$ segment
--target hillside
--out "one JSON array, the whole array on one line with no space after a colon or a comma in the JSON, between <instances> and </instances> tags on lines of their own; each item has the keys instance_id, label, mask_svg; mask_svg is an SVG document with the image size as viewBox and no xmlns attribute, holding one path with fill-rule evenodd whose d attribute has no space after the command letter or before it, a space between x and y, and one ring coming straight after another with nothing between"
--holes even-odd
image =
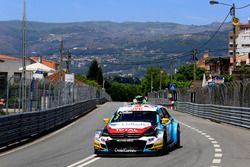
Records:
<instances>
[{"instance_id":1,"label":"hillside","mask_svg":"<svg viewBox=\"0 0 250 167\"><path fill-rule=\"evenodd\" d=\"M46 55L50 58L50 55L58 55L59 53L60 40L64 39L66 50L76 47L79 49L72 52L77 57L86 57L91 56L100 57L104 56L105 58L110 60L114 58L116 63L128 62L140 60L145 61L150 61L156 59L160 59L167 56L178 56L178 53L189 51L194 47L198 47L210 38L210 37L218 27L220 23L214 23L207 25L195 26L197 25L184 25L172 23L150 22L143 23L135 22L113 23L115 22L96 22L62 23L53 23L27 22L27 40L28 56L33 52L42 55ZM2 21L0 24L0 53L17 56L21 56L22 37L21 22L19 21ZM227 35L232 26L228 23L223 26L220 33L203 49L210 49L214 50L227 48ZM108 71L114 71L122 69L129 69L132 67L127 65L117 67L113 66L109 66ZM221 55L225 54L225 51L215 52L215 55ZM189 60L189 58L184 59L180 58L181 62ZM168 63L162 65L167 67ZM108 61L108 63L113 62L115 61Z\"/></svg>"}]
</instances>

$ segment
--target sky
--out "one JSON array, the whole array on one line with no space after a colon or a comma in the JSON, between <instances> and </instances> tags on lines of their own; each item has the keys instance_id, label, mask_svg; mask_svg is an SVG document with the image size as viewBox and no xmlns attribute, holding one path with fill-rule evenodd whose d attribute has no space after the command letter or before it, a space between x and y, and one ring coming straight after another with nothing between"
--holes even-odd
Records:
<instances>
[{"instance_id":1,"label":"sky","mask_svg":"<svg viewBox=\"0 0 250 167\"><path fill-rule=\"evenodd\" d=\"M202 25L214 22L222 22L226 15L228 14L230 7L221 5L210 5L208 0L27 0L27 18L29 21L52 22L71 22L94 21L105 21L124 22L128 21L145 22L171 22L192 25ZM0 21L11 20L21 20L23 13L23 0L0 0ZM241 22L246 22L250 16L250 7L236 11L236 15L240 18ZM231 4L235 2L237 8L250 4L250 0L220 0L220 2Z\"/></svg>"}]
</instances>

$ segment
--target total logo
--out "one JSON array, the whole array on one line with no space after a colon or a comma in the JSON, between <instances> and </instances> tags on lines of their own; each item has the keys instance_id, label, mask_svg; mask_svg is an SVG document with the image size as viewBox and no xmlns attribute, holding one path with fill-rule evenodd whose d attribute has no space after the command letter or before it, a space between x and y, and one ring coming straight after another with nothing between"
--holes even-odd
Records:
<instances>
[{"instance_id":1,"label":"total logo","mask_svg":"<svg viewBox=\"0 0 250 167\"><path fill-rule=\"evenodd\" d=\"M138 132L137 129L131 128L120 128L115 130L118 132L128 132L129 133Z\"/></svg>"}]
</instances>

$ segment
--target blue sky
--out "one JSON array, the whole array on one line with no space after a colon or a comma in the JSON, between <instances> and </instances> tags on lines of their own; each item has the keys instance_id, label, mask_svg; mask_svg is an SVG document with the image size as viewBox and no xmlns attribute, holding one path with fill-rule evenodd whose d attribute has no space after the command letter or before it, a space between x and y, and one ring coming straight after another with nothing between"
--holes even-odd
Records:
<instances>
[{"instance_id":1,"label":"blue sky","mask_svg":"<svg viewBox=\"0 0 250 167\"><path fill-rule=\"evenodd\" d=\"M189 24L202 25L217 21L222 21L225 17L230 7L219 5L210 5L208 0L27 0L27 20L47 22L67 22L90 21L113 21L117 22L134 21L145 22L149 21L172 22L184 24ZM0 20L19 20L22 18L23 8L23 0L0 0L1 3L0 8ZM246 22L248 17L250 17L250 7L236 11L237 16L241 19L242 22ZM234 0L236 1L229 0L219 1L231 4L235 1L236 6L240 7L250 3L250 0Z\"/></svg>"}]
</instances>

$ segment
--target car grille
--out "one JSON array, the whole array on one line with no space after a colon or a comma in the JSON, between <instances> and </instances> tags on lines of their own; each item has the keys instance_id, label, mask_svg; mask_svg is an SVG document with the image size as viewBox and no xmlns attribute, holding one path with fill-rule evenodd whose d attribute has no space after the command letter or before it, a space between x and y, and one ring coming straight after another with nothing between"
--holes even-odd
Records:
<instances>
[{"instance_id":1,"label":"car grille","mask_svg":"<svg viewBox=\"0 0 250 167\"><path fill-rule=\"evenodd\" d=\"M112 133L114 134L109 134L111 138L116 139L133 138L139 138L143 136L143 134L131 133Z\"/></svg>"},{"instance_id":2,"label":"car grille","mask_svg":"<svg viewBox=\"0 0 250 167\"><path fill-rule=\"evenodd\" d=\"M129 141L125 141L109 140L111 141L107 141L106 144L110 152L117 152L114 150L121 149L134 150L136 152L143 152L144 148L146 144L146 141L136 140Z\"/></svg>"}]
</instances>

